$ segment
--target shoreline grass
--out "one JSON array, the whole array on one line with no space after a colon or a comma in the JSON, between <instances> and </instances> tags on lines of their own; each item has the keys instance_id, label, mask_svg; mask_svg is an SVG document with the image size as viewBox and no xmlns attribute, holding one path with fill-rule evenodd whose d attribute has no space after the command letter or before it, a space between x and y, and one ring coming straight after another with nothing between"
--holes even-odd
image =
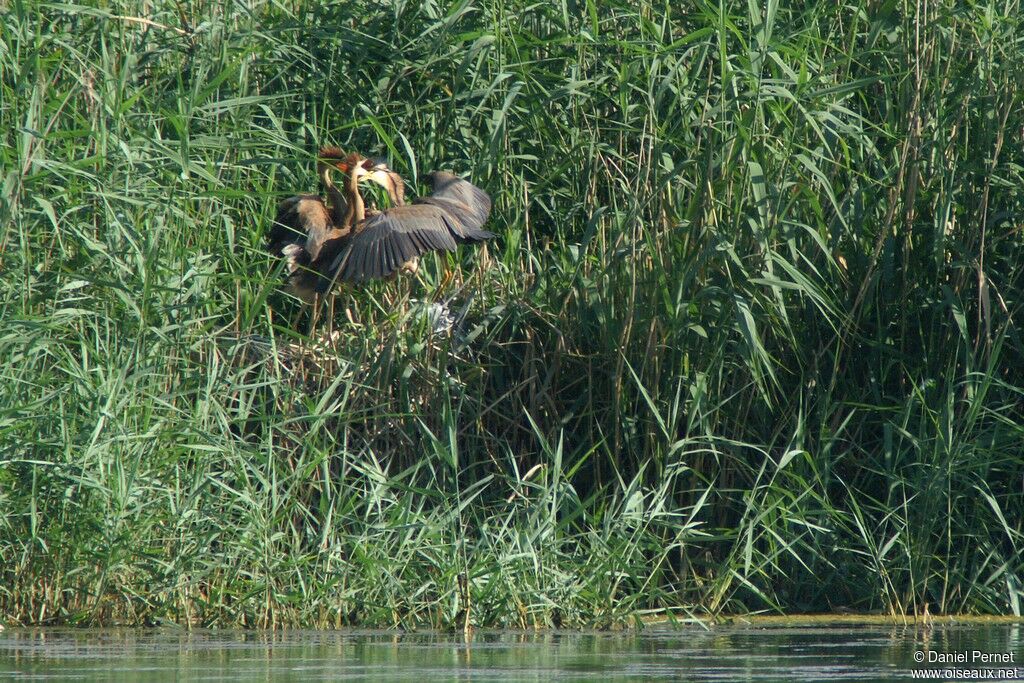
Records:
<instances>
[{"instance_id":1,"label":"shoreline grass","mask_svg":"<svg viewBox=\"0 0 1024 683\"><path fill-rule=\"evenodd\" d=\"M645 614L723 615L758 611L1021 614L1024 501L1024 346L1020 337L1024 204L1024 45L1019 3L815 3L798 11L776 3L391 3L349 1L327 6L298 3L4 3L0 25L0 620L13 624L180 624L257 627L612 626ZM313 151L324 143L388 157L407 180L438 167L464 173L493 196L494 245L447 260L457 282L437 293L406 282L373 284L344 298L361 323L343 326L326 361L297 358L288 349L311 343L288 329L301 312L261 242L279 198L314 189ZM467 314L458 336L434 335L411 299L434 297ZM426 258L424 278L436 288L442 263Z\"/></svg>"}]
</instances>

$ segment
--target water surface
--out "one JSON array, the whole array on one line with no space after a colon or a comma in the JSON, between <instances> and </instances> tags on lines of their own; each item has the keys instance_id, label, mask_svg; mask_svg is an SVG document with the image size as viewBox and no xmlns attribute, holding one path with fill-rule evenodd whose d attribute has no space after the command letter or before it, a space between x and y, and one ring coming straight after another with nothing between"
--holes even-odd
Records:
<instances>
[{"instance_id":1,"label":"water surface","mask_svg":"<svg viewBox=\"0 0 1024 683\"><path fill-rule=\"evenodd\" d=\"M1023 678L1021 624L945 624L932 626L829 624L794 626L651 627L630 632L479 632L467 640L461 635L428 632L406 633L368 631L287 631L283 632L191 631L172 629L10 629L0 633L0 680L45 680L315 681L324 680L409 681L603 681L638 680L729 681L855 681L911 680L913 669L1004 669L1018 667ZM1011 664L947 663L964 653L969 659L975 650L1013 659Z\"/></svg>"}]
</instances>

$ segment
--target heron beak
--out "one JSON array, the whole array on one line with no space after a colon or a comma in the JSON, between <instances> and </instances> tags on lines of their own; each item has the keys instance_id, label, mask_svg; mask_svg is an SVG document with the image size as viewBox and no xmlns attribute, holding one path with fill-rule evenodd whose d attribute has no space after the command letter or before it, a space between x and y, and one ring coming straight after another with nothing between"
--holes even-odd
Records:
<instances>
[{"instance_id":1,"label":"heron beak","mask_svg":"<svg viewBox=\"0 0 1024 683\"><path fill-rule=\"evenodd\" d=\"M365 163L358 162L356 163L347 165L347 172L350 172L355 177L358 182L362 182L370 176L370 172L366 167Z\"/></svg>"},{"instance_id":2,"label":"heron beak","mask_svg":"<svg viewBox=\"0 0 1024 683\"><path fill-rule=\"evenodd\" d=\"M354 165L357 167L354 170L360 182L370 177L371 176L372 162L370 159L364 159Z\"/></svg>"}]
</instances>

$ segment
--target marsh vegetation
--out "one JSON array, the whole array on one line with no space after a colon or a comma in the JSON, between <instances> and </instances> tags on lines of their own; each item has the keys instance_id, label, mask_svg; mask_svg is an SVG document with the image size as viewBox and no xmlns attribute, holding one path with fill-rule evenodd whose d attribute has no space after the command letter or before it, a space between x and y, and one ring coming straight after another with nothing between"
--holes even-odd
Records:
<instances>
[{"instance_id":1,"label":"marsh vegetation","mask_svg":"<svg viewBox=\"0 0 1024 683\"><path fill-rule=\"evenodd\" d=\"M49 4L14 0L0 13L0 619L23 623L111 624L459 626L614 625L649 616L673 618L760 610L1021 613L1024 501L1021 307L1024 204L1024 43L1020 2L648 2L303 2ZM495 198L488 229L500 235L485 252L424 260L420 283L379 283L345 295L359 325L338 320L329 347L293 328L303 314L262 243L279 198L313 188L316 149L323 143L386 157L409 180L438 167L464 174ZM421 300L446 302L461 319L456 334L432 333ZM456 271L455 281L438 291L443 267Z\"/></svg>"}]
</instances>

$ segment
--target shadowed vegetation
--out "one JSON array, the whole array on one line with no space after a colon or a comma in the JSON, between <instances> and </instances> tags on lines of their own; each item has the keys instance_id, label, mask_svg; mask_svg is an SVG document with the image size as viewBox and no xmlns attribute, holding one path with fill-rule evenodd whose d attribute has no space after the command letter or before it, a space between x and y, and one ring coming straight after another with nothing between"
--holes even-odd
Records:
<instances>
[{"instance_id":1,"label":"shadowed vegetation","mask_svg":"<svg viewBox=\"0 0 1024 683\"><path fill-rule=\"evenodd\" d=\"M722 3L344 2L314 9L300 2L46 4L14 0L0 14L0 617L22 623L160 623L335 626L612 625L637 617L836 609L1020 614L1024 578L1024 400L1021 281L1024 256L1024 35L1019 2ZM334 344L304 338L307 312L283 292L284 274L262 245L279 199L315 187L314 152L322 143L384 156L409 180L438 167L464 174L495 198L489 229L500 236L484 250L424 259L424 280L374 283L340 296ZM420 301L434 298L465 316L454 334L433 333ZM446 268L457 277L438 292Z\"/></svg>"}]
</instances>

